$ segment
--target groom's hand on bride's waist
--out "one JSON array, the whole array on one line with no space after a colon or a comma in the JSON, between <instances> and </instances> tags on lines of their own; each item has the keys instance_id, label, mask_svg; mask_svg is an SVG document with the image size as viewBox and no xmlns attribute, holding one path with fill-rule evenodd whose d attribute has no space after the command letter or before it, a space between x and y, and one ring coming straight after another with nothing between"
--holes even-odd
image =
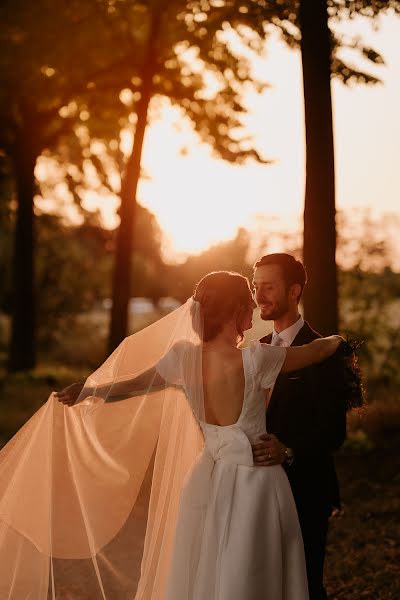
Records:
<instances>
[{"instance_id":1,"label":"groom's hand on bride's waist","mask_svg":"<svg viewBox=\"0 0 400 600\"><path fill-rule=\"evenodd\" d=\"M274 434L264 434L260 436L260 442L252 446L254 466L270 466L282 464L284 462L288 459L287 447L282 443L278 439Z\"/></svg>"}]
</instances>

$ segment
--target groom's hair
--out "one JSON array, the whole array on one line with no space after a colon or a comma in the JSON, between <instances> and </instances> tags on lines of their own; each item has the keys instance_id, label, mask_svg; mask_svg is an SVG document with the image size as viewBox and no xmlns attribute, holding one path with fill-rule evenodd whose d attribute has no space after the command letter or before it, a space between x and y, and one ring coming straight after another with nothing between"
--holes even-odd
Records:
<instances>
[{"instance_id":1,"label":"groom's hair","mask_svg":"<svg viewBox=\"0 0 400 600\"><path fill-rule=\"evenodd\" d=\"M295 284L299 284L301 288L301 291L297 301L300 301L304 287L307 281L307 274L304 265L292 255L284 253L275 253L264 256L254 264L253 270L264 265L278 265L281 269L284 280L287 288Z\"/></svg>"}]
</instances>

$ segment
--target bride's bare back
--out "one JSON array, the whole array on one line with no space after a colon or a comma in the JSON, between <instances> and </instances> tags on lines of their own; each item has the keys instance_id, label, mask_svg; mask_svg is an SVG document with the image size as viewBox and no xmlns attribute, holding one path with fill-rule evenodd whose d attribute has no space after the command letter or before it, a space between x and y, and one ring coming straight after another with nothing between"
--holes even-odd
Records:
<instances>
[{"instance_id":1,"label":"bride's bare back","mask_svg":"<svg viewBox=\"0 0 400 600\"><path fill-rule=\"evenodd\" d=\"M207 423L222 426L227 426L235 424L239 419L242 409L244 396L245 380L242 353L239 349L215 350L212 349L203 351L203 387L204 399L205 419Z\"/></svg>"}]
</instances>

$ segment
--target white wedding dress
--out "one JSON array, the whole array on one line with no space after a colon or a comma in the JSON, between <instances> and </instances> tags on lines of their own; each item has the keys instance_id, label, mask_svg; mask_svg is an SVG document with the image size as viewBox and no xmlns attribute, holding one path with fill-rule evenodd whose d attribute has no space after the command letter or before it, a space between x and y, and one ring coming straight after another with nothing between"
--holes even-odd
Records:
<instances>
[{"instance_id":1,"label":"white wedding dress","mask_svg":"<svg viewBox=\"0 0 400 600\"><path fill-rule=\"evenodd\" d=\"M303 545L296 509L288 480L282 466L254 467L251 444L257 442L260 435L265 433L265 389L272 386L284 361L286 349L253 342L251 346L242 351L245 380L244 400L240 417L234 425L218 426L200 422L205 441L204 451L188 476L182 494L168 583L167 600L309 600ZM167 380L177 379L175 371L180 359L172 353L159 369ZM183 372L181 385L185 385ZM186 390L189 401L191 393Z\"/></svg>"}]
</instances>

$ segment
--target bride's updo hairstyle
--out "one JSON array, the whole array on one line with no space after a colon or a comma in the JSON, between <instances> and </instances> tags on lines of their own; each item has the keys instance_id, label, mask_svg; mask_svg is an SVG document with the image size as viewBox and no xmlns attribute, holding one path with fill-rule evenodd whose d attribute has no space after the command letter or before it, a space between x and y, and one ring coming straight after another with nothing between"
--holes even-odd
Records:
<instances>
[{"instance_id":1,"label":"bride's updo hairstyle","mask_svg":"<svg viewBox=\"0 0 400 600\"><path fill-rule=\"evenodd\" d=\"M216 271L208 274L199 281L194 290L193 298L201 304L203 319L203 342L212 341L221 331L226 323L235 317L237 330L241 341L244 335L243 326L243 320L245 315L252 300L252 295L248 279L240 274L235 272L223 271Z\"/></svg>"}]
</instances>

